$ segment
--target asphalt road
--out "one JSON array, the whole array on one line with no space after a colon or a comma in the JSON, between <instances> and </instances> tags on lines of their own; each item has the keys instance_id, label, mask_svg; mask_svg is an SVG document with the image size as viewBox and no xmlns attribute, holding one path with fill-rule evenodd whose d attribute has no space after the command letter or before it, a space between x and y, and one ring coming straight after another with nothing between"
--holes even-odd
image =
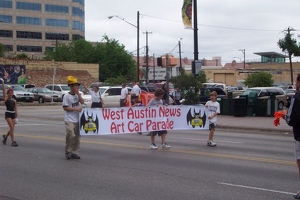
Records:
<instances>
[{"instance_id":1,"label":"asphalt road","mask_svg":"<svg viewBox=\"0 0 300 200\"><path fill-rule=\"evenodd\" d=\"M215 141L219 145L214 148L205 146L209 131L170 131L167 137L167 141L171 146L171 150L149 150L150 138L144 135L128 134L97 136L83 136L81 142L81 160L65 160L64 155L65 130L63 120L64 112L60 106L19 106L20 117L15 132L19 147L10 147L10 139L7 146L0 144L0 200L52 200L56 199L63 200L100 200L128 200L136 199L141 200L165 199L180 200L184 199L195 200L203 199L208 200L225 199L236 200L293 199L292 194L299 189L299 181L293 153L293 139L291 135L278 135L263 133L240 132L227 130L216 130L215 135ZM3 117L0 123L1 134L9 130ZM4 110L2 106L0 116L4 116ZM156 138L159 145L160 138Z\"/></svg>"}]
</instances>

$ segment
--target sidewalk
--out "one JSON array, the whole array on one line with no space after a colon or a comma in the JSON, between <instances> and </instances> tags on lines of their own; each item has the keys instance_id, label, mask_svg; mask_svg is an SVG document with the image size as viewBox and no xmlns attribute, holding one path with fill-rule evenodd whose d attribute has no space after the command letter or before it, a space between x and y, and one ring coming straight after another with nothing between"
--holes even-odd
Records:
<instances>
[{"instance_id":1,"label":"sidewalk","mask_svg":"<svg viewBox=\"0 0 300 200\"><path fill-rule=\"evenodd\" d=\"M273 123L275 117L248 117L250 116L242 117L237 117L226 115L218 115L217 128L224 129L229 129L237 131L242 130L256 131L261 132L280 133L284 134L288 133L292 133L292 128L288 125L287 125L284 119L280 119L280 123L281 124L276 127Z\"/></svg>"}]
</instances>

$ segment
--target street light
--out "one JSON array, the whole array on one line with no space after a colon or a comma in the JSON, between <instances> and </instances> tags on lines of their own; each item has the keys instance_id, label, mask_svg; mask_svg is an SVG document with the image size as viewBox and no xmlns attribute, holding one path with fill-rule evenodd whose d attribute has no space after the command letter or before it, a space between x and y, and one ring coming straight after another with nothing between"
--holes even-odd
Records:
<instances>
[{"instance_id":1,"label":"street light","mask_svg":"<svg viewBox=\"0 0 300 200\"><path fill-rule=\"evenodd\" d=\"M137 13L137 25L135 25L127 21L123 18L122 18L117 15L113 15L108 17L108 19L113 19L111 18L116 17L120 19L129 24L137 29L137 82L139 82L139 17L140 15L138 10Z\"/></svg>"}]
</instances>

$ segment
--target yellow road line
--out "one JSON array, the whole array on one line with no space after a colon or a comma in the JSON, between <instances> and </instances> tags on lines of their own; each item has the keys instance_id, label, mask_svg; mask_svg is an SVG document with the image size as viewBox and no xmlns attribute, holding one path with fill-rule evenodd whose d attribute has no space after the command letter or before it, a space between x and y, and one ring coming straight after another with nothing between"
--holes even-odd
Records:
<instances>
[{"instance_id":1,"label":"yellow road line","mask_svg":"<svg viewBox=\"0 0 300 200\"><path fill-rule=\"evenodd\" d=\"M295 165L295 162L289 161L272 159L255 157L227 154L215 153L196 151L187 150L175 149L169 149L168 152L179 153L185 154L196 155L207 156L212 157L227 158L240 160L253 161L261 162L278 164L291 165ZM102 142L89 140L85 140L81 139L81 143L92 144L96 144L110 146L122 147L126 148L141 149L150 149L143 146L132 145L128 144L113 143L107 142ZM57 141L65 141L65 138L49 137L45 136L41 136L24 134L16 134L14 135L29 138L43 139Z\"/></svg>"}]
</instances>

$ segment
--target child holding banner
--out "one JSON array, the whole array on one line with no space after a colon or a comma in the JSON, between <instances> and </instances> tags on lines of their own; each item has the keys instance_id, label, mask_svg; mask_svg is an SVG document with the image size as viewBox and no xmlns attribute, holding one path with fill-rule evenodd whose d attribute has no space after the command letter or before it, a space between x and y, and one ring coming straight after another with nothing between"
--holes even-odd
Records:
<instances>
[{"instance_id":1,"label":"child holding banner","mask_svg":"<svg viewBox=\"0 0 300 200\"><path fill-rule=\"evenodd\" d=\"M210 132L209 135L209 139L207 142L207 146L214 147L217 145L214 141L213 143L213 138L216 125L217 119L217 114L221 113L220 112L220 106L218 102L216 100L217 96L217 92L216 91L212 91L210 94L210 98L211 100L206 102L205 106L208 108L209 112L208 118L209 120L209 128Z\"/></svg>"},{"instance_id":2,"label":"child holding banner","mask_svg":"<svg viewBox=\"0 0 300 200\"><path fill-rule=\"evenodd\" d=\"M151 138L151 142L150 149L157 150L158 148L155 144L155 137L158 133L158 136L160 136L162 141L162 148L164 149L168 149L171 147L165 142L166 140L167 130L158 130L156 131L151 131L150 134ZM162 99L165 93L163 89L159 88L154 92L155 97L150 100L148 104L148 106L154 106L163 105L163 101Z\"/></svg>"}]
</instances>

